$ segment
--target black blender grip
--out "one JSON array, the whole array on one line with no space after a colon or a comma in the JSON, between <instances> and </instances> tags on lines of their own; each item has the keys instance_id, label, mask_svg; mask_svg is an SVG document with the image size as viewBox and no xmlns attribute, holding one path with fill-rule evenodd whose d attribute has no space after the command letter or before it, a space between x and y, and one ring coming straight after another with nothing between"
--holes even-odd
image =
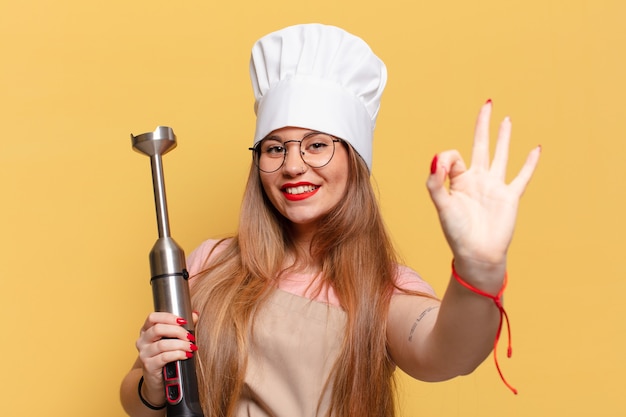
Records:
<instances>
[{"instance_id":1,"label":"black blender grip","mask_svg":"<svg viewBox=\"0 0 626 417\"><path fill-rule=\"evenodd\" d=\"M163 369L163 375L167 404L167 416L188 417L197 417L203 415L198 394L197 379L195 368L195 358L193 357L186 360L168 363Z\"/></svg>"}]
</instances>

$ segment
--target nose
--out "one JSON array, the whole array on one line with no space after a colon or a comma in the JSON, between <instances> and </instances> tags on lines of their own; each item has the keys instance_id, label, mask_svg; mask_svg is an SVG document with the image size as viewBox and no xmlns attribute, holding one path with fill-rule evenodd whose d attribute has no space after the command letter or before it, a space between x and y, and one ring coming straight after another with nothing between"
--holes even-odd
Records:
<instances>
[{"instance_id":1,"label":"nose","mask_svg":"<svg viewBox=\"0 0 626 417\"><path fill-rule=\"evenodd\" d=\"M302 158L299 142L293 142L291 143L285 143L287 153L286 151L285 159L283 167L283 171L290 176L296 176L305 173L308 167Z\"/></svg>"}]
</instances>

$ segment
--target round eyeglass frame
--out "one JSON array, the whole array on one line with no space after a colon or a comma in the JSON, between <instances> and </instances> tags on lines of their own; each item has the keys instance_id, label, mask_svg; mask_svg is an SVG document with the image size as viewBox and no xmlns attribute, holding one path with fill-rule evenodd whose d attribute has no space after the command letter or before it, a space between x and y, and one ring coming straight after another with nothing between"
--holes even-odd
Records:
<instances>
[{"instance_id":1,"label":"round eyeglass frame","mask_svg":"<svg viewBox=\"0 0 626 417\"><path fill-rule=\"evenodd\" d=\"M267 137L261 140L253 147L247 148L253 152L253 159L254 163L259 170L260 171L266 173L272 173L281 169L285 164L287 153L287 147L283 145L290 143L299 143L299 153L302 160L306 165L312 168L321 168L329 164L333 159L336 149L335 143L344 141L332 135L318 131L313 131L303 136L300 140L289 140L282 142L283 148L283 156L281 164L276 169L269 171L261 169L260 162L261 150L259 149L260 145ZM304 159L305 152L302 151L302 142L311 136L320 135L319 134L328 136L332 139L333 147L332 153L328 161L321 165L316 166L311 164Z\"/></svg>"}]
</instances>

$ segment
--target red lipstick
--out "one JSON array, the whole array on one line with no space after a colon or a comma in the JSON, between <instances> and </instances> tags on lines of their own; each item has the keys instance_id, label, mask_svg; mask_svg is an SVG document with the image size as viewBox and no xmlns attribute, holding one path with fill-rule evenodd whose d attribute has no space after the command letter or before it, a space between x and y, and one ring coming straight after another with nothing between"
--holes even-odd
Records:
<instances>
[{"instance_id":1,"label":"red lipstick","mask_svg":"<svg viewBox=\"0 0 626 417\"><path fill-rule=\"evenodd\" d=\"M308 198L316 194L320 187L310 183L306 182L300 182L295 184L289 183L282 186L281 190L286 199L290 201L300 201ZM287 192L288 187L289 188L301 187L301 186L305 187L314 188L310 191L306 191L302 193L295 194L291 194Z\"/></svg>"}]
</instances>

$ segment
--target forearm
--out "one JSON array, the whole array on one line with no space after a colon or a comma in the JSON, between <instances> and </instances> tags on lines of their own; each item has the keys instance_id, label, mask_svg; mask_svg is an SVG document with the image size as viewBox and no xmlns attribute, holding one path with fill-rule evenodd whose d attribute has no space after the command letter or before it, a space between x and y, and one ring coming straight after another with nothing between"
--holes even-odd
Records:
<instances>
[{"instance_id":1,"label":"forearm","mask_svg":"<svg viewBox=\"0 0 626 417\"><path fill-rule=\"evenodd\" d=\"M443 300L433 332L431 341L433 348L437 350L442 362L451 372L452 376L468 374L481 364L492 350L499 322L499 312L492 300L472 293L455 282L451 282Z\"/></svg>"},{"instance_id":2,"label":"forearm","mask_svg":"<svg viewBox=\"0 0 626 417\"><path fill-rule=\"evenodd\" d=\"M143 403L139 397L138 389L139 381L142 375L142 369L134 367L126 376L122 382L120 390L120 396L122 405L127 414L132 417L158 417L165 416L166 409L157 410L153 410L149 408ZM165 403L165 397L163 393L151 393L145 383L142 387L142 395L146 401L155 406L159 406Z\"/></svg>"},{"instance_id":3,"label":"forearm","mask_svg":"<svg viewBox=\"0 0 626 417\"><path fill-rule=\"evenodd\" d=\"M492 351L494 342L500 321L500 312L493 299L475 292L460 284L452 275L449 285L443 298L438 316L432 332L430 341L445 363L452 367L457 374L466 374L474 370ZM501 289L504 281L505 269L504 263L492 264L488 266L462 262L455 262L457 275L472 287L487 294L495 296Z\"/></svg>"},{"instance_id":4,"label":"forearm","mask_svg":"<svg viewBox=\"0 0 626 417\"><path fill-rule=\"evenodd\" d=\"M393 360L403 371L417 379L425 381L441 381L470 373L487 357L492 350L500 319L500 312L493 299L477 294L459 283L455 278L451 277L449 285L441 302L431 298L407 295L397 295L391 298L387 329L388 347ZM468 283L488 294L498 294L503 282L504 264L474 265L470 269L468 264L460 262L457 267L468 277Z\"/></svg>"}]
</instances>

